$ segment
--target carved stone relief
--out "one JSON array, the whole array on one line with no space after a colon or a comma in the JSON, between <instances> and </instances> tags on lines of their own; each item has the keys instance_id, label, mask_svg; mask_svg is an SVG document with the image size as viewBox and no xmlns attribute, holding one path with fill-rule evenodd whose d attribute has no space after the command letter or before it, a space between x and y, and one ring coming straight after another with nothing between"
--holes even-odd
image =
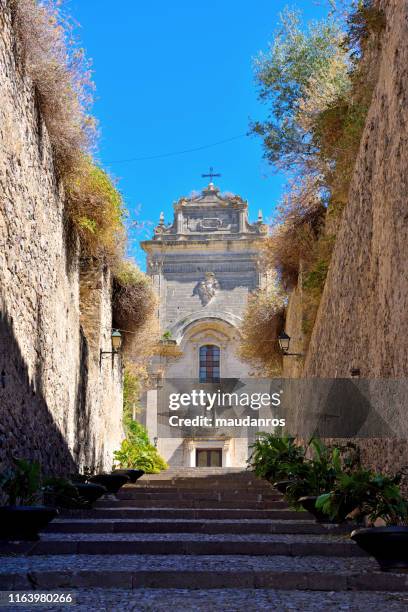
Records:
<instances>
[{"instance_id":1,"label":"carved stone relief","mask_svg":"<svg viewBox=\"0 0 408 612\"><path fill-rule=\"evenodd\" d=\"M207 272L205 275L205 279L199 282L196 286L193 293L196 295L198 294L203 306L206 306L213 298L216 294L219 287L219 283L215 276L214 272Z\"/></svg>"}]
</instances>

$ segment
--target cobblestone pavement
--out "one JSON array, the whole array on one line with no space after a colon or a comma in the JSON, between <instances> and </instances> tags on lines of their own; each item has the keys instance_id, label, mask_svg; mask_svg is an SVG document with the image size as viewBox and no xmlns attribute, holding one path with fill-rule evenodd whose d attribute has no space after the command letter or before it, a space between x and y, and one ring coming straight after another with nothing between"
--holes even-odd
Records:
<instances>
[{"instance_id":1,"label":"cobblestone pavement","mask_svg":"<svg viewBox=\"0 0 408 612\"><path fill-rule=\"evenodd\" d=\"M255 612L262 610L308 612L331 612L340 611L363 612L400 612L408 610L408 593L385 594L380 592L361 593L351 592L320 592L240 589L188 590L176 589L172 590L152 589L125 590L117 589L77 589L76 594L76 605L70 606L4 607L0 609L10 612L30 612L44 610L48 612L117 612L125 611L144 612L168 612L170 608L177 612L207 612L218 610L222 612Z\"/></svg>"},{"instance_id":2,"label":"cobblestone pavement","mask_svg":"<svg viewBox=\"0 0 408 612\"><path fill-rule=\"evenodd\" d=\"M374 558L355 556L357 547L349 538L350 526L319 525L302 514L293 521L291 514L279 518L255 518L258 512L245 509L251 476L246 474L237 478L232 475L234 485L240 489L235 511L225 510L225 519L217 511L202 519L172 517L174 512L161 510L156 519L148 514L138 519L121 518L122 509L113 500L110 519L104 518L104 509L95 509L92 516L84 517L75 512L52 523L51 530L41 536L42 551L28 550L28 555L0 554L0 585L16 589L56 590L75 593L77 600L75 606L59 605L3 608L7 610L87 611L146 611L249 612L261 610L308 612L346 610L358 612L388 612L408 610L408 592L397 593L408 588L408 575L381 572ZM212 494L225 488L225 478L222 483L201 482ZM126 495L137 501L140 489L136 486L126 489ZM281 554L258 553L269 548ZM266 491L270 485L258 482Z\"/></svg>"},{"instance_id":3,"label":"cobblestone pavement","mask_svg":"<svg viewBox=\"0 0 408 612\"><path fill-rule=\"evenodd\" d=\"M50 540L56 541L60 540L87 541L143 541L147 539L150 541L170 541L179 540L183 541L214 542L234 541L237 542L270 542L293 543L299 542L318 543L337 542L349 544L352 548L357 545L350 539L349 534L339 535L277 534L214 534L179 533L175 532L172 533L93 533L49 533L41 535L41 539L45 541Z\"/></svg>"},{"instance_id":4,"label":"cobblestone pavement","mask_svg":"<svg viewBox=\"0 0 408 612\"><path fill-rule=\"evenodd\" d=\"M25 573L31 571L68 571L77 572L83 570L111 570L144 571L147 567L149 571L193 571L204 572L209 570L213 571L235 571L242 570L249 571L316 572L334 572L340 574L358 571L359 574L378 571L378 564L372 559L363 557L349 558L308 556L306 557L270 556L222 555L203 555L199 556L171 555L84 555L49 555L25 557L4 556L0 557L0 575L12 572Z\"/></svg>"}]
</instances>

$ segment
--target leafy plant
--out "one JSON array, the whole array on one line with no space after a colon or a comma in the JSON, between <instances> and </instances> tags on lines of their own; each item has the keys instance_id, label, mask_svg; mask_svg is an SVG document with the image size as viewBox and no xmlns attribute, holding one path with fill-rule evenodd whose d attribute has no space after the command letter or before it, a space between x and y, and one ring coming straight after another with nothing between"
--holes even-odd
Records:
<instances>
[{"instance_id":1,"label":"leafy plant","mask_svg":"<svg viewBox=\"0 0 408 612\"><path fill-rule=\"evenodd\" d=\"M30 462L24 459L14 459L14 468L5 470L0 476L0 486L8 498L9 505L35 505L39 502L41 495L41 475L39 462Z\"/></svg>"},{"instance_id":2,"label":"leafy plant","mask_svg":"<svg viewBox=\"0 0 408 612\"><path fill-rule=\"evenodd\" d=\"M265 433L261 433L260 436L251 447L253 449L248 462L257 476L271 480L272 479L285 478L302 465L304 461L305 448L295 443L295 438L291 436L282 436L274 434Z\"/></svg>"},{"instance_id":3,"label":"leafy plant","mask_svg":"<svg viewBox=\"0 0 408 612\"><path fill-rule=\"evenodd\" d=\"M86 508L88 504L79 494L77 489L73 483L68 479L57 477L51 477L44 480L43 485L43 491L45 500L47 504L54 505L58 507L69 508Z\"/></svg>"},{"instance_id":4,"label":"leafy plant","mask_svg":"<svg viewBox=\"0 0 408 612\"><path fill-rule=\"evenodd\" d=\"M396 492L390 495L391 491L388 491L388 497L384 493L375 499L374 503L364 505L363 510L367 515L370 522L374 524L377 519L382 519L388 525L399 525L408 526L408 502L402 498L400 492Z\"/></svg>"},{"instance_id":5,"label":"leafy plant","mask_svg":"<svg viewBox=\"0 0 408 612\"><path fill-rule=\"evenodd\" d=\"M288 486L285 493L285 498L292 507L299 508L298 499L303 496L316 496L331 489L338 475L341 471L341 465L340 450L336 447L333 448L327 447L320 439L314 438L309 443L313 453L313 458L305 461L299 465L288 466L288 474L292 481Z\"/></svg>"},{"instance_id":6,"label":"leafy plant","mask_svg":"<svg viewBox=\"0 0 408 612\"><path fill-rule=\"evenodd\" d=\"M159 454L156 448L150 443L146 429L141 424L134 420L129 420L126 425L127 431L127 438L122 441L121 448L113 454L120 468L141 469L148 473L157 473L168 468L166 463Z\"/></svg>"},{"instance_id":7,"label":"leafy plant","mask_svg":"<svg viewBox=\"0 0 408 612\"><path fill-rule=\"evenodd\" d=\"M373 473L372 471L361 468L351 473L344 473L340 474L333 488L330 492L320 495L315 506L332 519L344 520L353 510L361 516L368 516L370 520L374 521L378 518L383 518L387 524L394 524L408 520L408 504L404 501L398 484L400 480L400 475L392 477L386 475Z\"/></svg>"}]
</instances>

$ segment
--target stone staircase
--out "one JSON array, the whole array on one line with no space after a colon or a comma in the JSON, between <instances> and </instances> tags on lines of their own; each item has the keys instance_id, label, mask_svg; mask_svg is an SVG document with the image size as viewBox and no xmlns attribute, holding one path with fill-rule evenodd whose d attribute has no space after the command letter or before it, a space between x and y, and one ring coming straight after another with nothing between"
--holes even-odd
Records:
<instances>
[{"instance_id":1,"label":"stone staircase","mask_svg":"<svg viewBox=\"0 0 408 612\"><path fill-rule=\"evenodd\" d=\"M406 610L408 606L408 574L380 573L375 561L365 555L348 537L350 531L344 526L318 525L308 513L298 513L288 509L279 493L270 485L246 471L220 469L170 470L162 474L145 476L134 485L124 486L116 498L101 499L93 510L67 512L52 523L38 542L16 544L3 549L0 559L0 590L62 590L76 592L79 610L108 609L167 610L170 605L189 610L336 609Z\"/></svg>"}]
</instances>

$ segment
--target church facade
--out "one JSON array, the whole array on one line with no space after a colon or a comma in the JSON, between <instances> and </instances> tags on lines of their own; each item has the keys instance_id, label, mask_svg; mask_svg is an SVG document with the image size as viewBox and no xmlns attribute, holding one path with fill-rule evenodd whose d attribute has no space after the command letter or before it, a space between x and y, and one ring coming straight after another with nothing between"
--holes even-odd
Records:
<instances>
[{"instance_id":1,"label":"church facade","mask_svg":"<svg viewBox=\"0 0 408 612\"><path fill-rule=\"evenodd\" d=\"M163 214L151 240L141 242L147 257L147 269L159 298L158 316L161 329L163 352L152 360L151 370L159 385L161 379L194 379L201 383L216 383L221 379L247 378L251 376L248 366L238 358L239 329L249 293L264 286L266 281L259 265L261 243L268 233L260 211L256 223L248 222L248 203L238 195L222 194L211 182L204 190L190 197L183 197L174 204L174 218L171 224L165 224ZM248 442L246 438L205 435L161 438L158 431L157 387L148 390L145 406L145 422L150 438L154 439L161 454L171 466L203 467L208 466L237 467L245 465L248 454Z\"/></svg>"}]
</instances>

